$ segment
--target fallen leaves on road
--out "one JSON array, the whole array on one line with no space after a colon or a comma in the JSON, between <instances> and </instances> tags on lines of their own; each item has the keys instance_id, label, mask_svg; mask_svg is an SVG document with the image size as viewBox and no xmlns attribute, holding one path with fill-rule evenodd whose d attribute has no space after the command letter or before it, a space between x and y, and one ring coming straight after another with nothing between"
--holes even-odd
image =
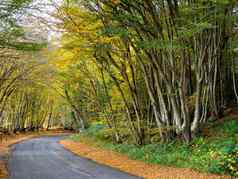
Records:
<instances>
[{"instance_id":1,"label":"fallen leaves on road","mask_svg":"<svg viewBox=\"0 0 238 179\"><path fill-rule=\"evenodd\" d=\"M7 177L7 170L5 165L3 161L0 161L0 179L6 179Z\"/></svg>"},{"instance_id":2,"label":"fallen leaves on road","mask_svg":"<svg viewBox=\"0 0 238 179\"><path fill-rule=\"evenodd\" d=\"M157 165L147 164L141 161L132 160L125 156L112 151L102 149L90 146L86 144L81 143L68 140L64 140L59 142L67 149L78 155L91 159L99 163L107 165L118 169L125 172L135 175L143 177L146 179L225 179L229 177L216 175L200 173L190 169L178 168L169 167Z\"/></svg>"}]
</instances>

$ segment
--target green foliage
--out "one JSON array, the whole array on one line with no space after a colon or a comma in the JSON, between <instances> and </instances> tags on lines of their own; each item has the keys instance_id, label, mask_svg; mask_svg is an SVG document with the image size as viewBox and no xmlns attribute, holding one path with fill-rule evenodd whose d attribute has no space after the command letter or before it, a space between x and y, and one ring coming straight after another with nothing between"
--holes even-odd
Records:
<instances>
[{"instance_id":1,"label":"green foliage","mask_svg":"<svg viewBox=\"0 0 238 179\"><path fill-rule=\"evenodd\" d=\"M46 47L47 44L45 43L38 43L24 42L26 43L20 42L16 42L11 44L6 44L10 47L12 47L16 49L16 50L29 51L37 51L35 52L39 51L45 47Z\"/></svg>"},{"instance_id":2,"label":"green foliage","mask_svg":"<svg viewBox=\"0 0 238 179\"><path fill-rule=\"evenodd\" d=\"M123 38L128 37L129 33L125 28L115 27L109 26L111 27L104 28L101 33L101 34L98 35L110 36L114 36L123 37Z\"/></svg>"},{"instance_id":3,"label":"green foliage","mask_svg":"<svg viewBox=\"0 0 238 179\"><path fill-rule=\"evenodd\" d=\"M237 145L227 146L221 155L221 157L220 162L216 165L220 170L221 171L225 173L230 173L231 175L236 176L238 177L238 145L236 144Z\"/></svg>"},{"instance_id":4,"label":"green foliage","mask_svg":"<svg viewBox=\"0 0 238 179\"><path fill-rule=\"evenodd\" d=\"M100 139L102 140L106 140L110 141L111 140L115 140L113 139L114 137L114 132L112 128L105 127L102 131L101 129L96 136Z\"/></svg>"},{"instance_id":5,"label":"green foliage","mask_svg":"<svg viewBox=\"0 0 238 179\"><path fill-rule=\"evenodd\" d=\"M238 120L230 118L226 118L223 126L221 127L222 126L217 126L216 129L218 131L222 134L227 135L234 136L236 135L237 137L238 133Z\"/></svg>"},{"instance_id":6,"label":"green foliage","mask_svg":"<svg viewBox=\"0 0 238 179\"><path fill-rule=\"evenodd\" d=\"M23 14L26 13L21 11L27 9L27 6L33 1L31 0L2 0L0 3L0 47L13 48L17 50L26 51L38 51L47 45L45 43L29 42L23 42L22 39L24 37L25 33L24 28L18 23L19 19L18 18L19 14Z\"/></svg>"},{"instance_id":7,"label":"green foliage","mask_svg":"<svg viewBox=\"0 0 238 179\"><path fill-rule=\"evenodd\" d=\"M92 124L87 130L83 131L82 135L91 136L96 136L96 137L100 136L99 133L100 131L106 127L105 125L101 124Z\"/></svg>"}]
</instances>

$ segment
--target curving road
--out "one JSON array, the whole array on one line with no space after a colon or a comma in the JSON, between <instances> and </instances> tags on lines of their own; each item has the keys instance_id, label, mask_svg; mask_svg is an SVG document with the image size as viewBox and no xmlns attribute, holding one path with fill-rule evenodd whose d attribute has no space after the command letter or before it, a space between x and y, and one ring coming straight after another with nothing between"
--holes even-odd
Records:
<instances>
[{"instance_id":1,"label":"curving road","mask_svg":"<svg viewBox=\"0 0 238 179\"><path fill-rule=\"evenodd\" d=\"M10 179L138 179L138 177L132 176L112 168L102 165L98 164L95 162L75 155L69 151L64 149L58 142L62 137L42 137L33 139L16 144L12 148L12 153L10 157L9 162Z\"/></svg>"}]
</instances>

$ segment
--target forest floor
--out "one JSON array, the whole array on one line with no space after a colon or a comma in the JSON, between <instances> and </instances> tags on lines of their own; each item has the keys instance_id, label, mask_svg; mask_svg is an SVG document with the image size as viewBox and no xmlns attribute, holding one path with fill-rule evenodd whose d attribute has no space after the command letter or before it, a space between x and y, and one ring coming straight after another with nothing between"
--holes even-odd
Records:
<instances>
[{"instance_id":1,"label":"forest floor","mask_svg":"<svg viewBox=\"0 0 238 179\"><path fill-rule=\"evenodd\" d=\"M223 175L224 173L228 174L229 167L234 164L233 159L237 162L238 150L238 113L232 113L232 114L215 122L211 121L204 129L203 134L195 139L189 147L181 143L161 144L150 144L140 147L129 144L119 144L111 143L107 140L103 140L96 135L101 131L92 130L95 134L95 136L84 134L75 134L60 142L65 148L76 154L95 161L98 163L110 166L119 170L148 179L199 179L221 179L236 178ZM63 131L40 131L42 132L27 133L8 136L2 139L0 137L0 179L6 179L8 174L7 172L6 161L10 146L21 141L40 136L61 135L66 133ZM224 161L225 157L228 157L228 160L229 164ZM208 172L214 172L222 175L211 174ZM237 170L232 172L237 172Z\"/></svg>"},{"instance_id":2,"label":"forest floor","mask_svg":"<svg viewBox=\"0 0 238 179\"><path fill-rule=\"evenodd\" d=\"M135 175L143 177L147 179L212 179L228 178L233 179L238 178L238 109L232 109L227 112L226 116L218 120L210 119L199 136L194 139L190 145L184 144L178 141L176 142L166 144L154 143L143 146L137 146L128 143L118 144L112 142L107 137L103 138L103 127L96 124L82 133L73 135L66 139L60 142L64 147L76 154L93 160L99 163L107 165Z\"/></svg>"},{"instance_id":3,"label":"forest floor","mask_svg":"<svg viewBox=\"0 0 238 179\"><path fill-rule=\"evenodd\" d=\"M18 143L22 141L37 137L44 136L51 136L67 134L73 134L62 130L51 130L49 131L30 132L15 134L0 136L0 179L6 179L8 178L7 161L8 158L11 145Z\"/></svg>"},{"instance_id":4,"label":"forest floor","mask_svg":"<svg viewBox=\"0 0 238 179\"><path fill-rule=\"evenodd\" d=\"M87 144L68 140L64 140L59 142L67 149L78 155L91 159L101 164L107 165L125 172L129 173L133 175L140 176L146 179L227 179L231 177L211 174L201 173L191 169L186 168L182 168L170 167L153 164L149 164L142 161L129 159L126 155L123 155L116 152L96 147Z\"/></svg>"},{"instance_id":5,"label":"forest floor","mask_svg":"<svg viewBox=\"0 0 238 179\"><path fill-rule=\"evenodd\" d=\"M216 121L211 120L207 125L202 132L189 146L179 142L168 144L161 144L157 143L153 144L149 144L141 147L130 144L117 144L110 142L110 140L102 138L101 131L95 130L102 127L96 126L83 133L73 135L66 140L61 141L62 145L74 153L96 161L96 162L107 165L138 176L141 176L148 179L168 178L175 179L205 179L234 178L238 177L238 169L237 165L238 153L238 113L234 112L227 116ZM233 177L225 175L223 174L233 175Z\"/></svg>"}]
</instances>

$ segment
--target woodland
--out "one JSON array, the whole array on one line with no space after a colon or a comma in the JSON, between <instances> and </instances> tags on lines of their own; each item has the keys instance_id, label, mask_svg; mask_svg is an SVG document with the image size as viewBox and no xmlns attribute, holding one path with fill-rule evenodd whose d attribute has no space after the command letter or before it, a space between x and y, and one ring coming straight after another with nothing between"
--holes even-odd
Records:
<instances>
[{"instance_id":1,"label":"woodland","mask_svg":"<svg viewBox=\"0 0 238 179\"><path fill-rule=\"evenodd\" d=\"M0 131L4 133L31 131L36 131L44 128L48 129L57 127L77 131L81 133L93 128L98 140L104 140L117 144L129 144L137 146L146 146L150 144L159 144L165 146L171 143L178 142L182 145L190 145L200 137L207 134L206 130L210 126L216 126L221 119L225 118L229 109L236 107L238 102L238 45L238 4L236 0L63 0L53 4L56 10L50 15L55 22L51 23L38 13L36 18L46 25L54 28L56 34L61 34L56 38L42 38L42 31L32 35L24 26L24 22L20 22L23 15L30 19L29 9L40 10L33 0L1 0L0 5ZM232 136L235 144L228 156L233 156L234 162L229 165L237 166L238 146L237 142L238 124L237 120L229 126L228 131L234 129ZM237 175L237 170L233 169L227 164L226 172ZM216 130L210 130L209 136L216 136Z\"/></svg>"}]
</instances>

